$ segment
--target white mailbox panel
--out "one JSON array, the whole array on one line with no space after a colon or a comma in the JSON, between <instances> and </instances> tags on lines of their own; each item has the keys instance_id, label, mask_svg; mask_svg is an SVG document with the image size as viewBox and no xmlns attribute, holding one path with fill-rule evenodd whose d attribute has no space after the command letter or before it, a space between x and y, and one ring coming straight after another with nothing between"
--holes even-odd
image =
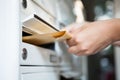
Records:
<instances>
[{"instance_id":1,"label":"white mailbox panel","mask_svg":"<svg viewBox=\"0 0 120 80\"><path fill-rule=\"evenodd\" d=\"M52 72L43 72L45 73L41 72L43 73L39 73L27 74L22 74L22 80L60 80L58 79L60 78L56 77L56 74Z\"/></svg>"},{"instance_id":2,"label":"white mailbox panel","mask_svg":"<svg viewBox=\"0 0 120 80\"><path fill-rule=\"evenodd\" d=\"M27 4L26 8L23 7L23 5L21 5L21 21L22 21L31 15L34 14L38 15L39 17L50 24L54 26L56 26L56 19L55 15L54 15L51 14L48 9L47 9L41 4L39 3L39 5L37 0L36 1L34 0L26 0ZM54 14L55 14L55 10L54 9ZM40 2L42 1L38 1ZM21 2L22 4L22 1ZM49 5L50 5L50 4L49 3ZM55 8L55 7L54 6L54 8Z\"/></svg>"},{"instance_id":3,"label":"white mailbox panel","mask_svg":"<svg viewBox=\"0 0 120 80\"><path fill-rule=\"evenodd\" d=\"M53 16L56 16L56 6L57 0L32 0L33 2L37 4L37 5L41 7L46 11Z\"/></svg>"},{"instance_id":4,"label":"white mailbox panel","mask_svg":"<svg viewBox=\"0 0 120 80\"><path fill-rule=\"evenodd\" d=\"M59 62L59 58L55 52L51 50L39 47L40 46L36 46L26 43L22 43L22 53L20 55L20 65L41 65L54 66L58 66L60 61Z\"/></svg>"},{"instance_id":5,"label":"white mailbox panel","mask_svg":"<svg viewBox=\"0 0 120 80\"><path fill-rule=\"evenodd\" d=\"M59 70L58 72L59 69L52 67L20 67L21 73L21 80L59 80L59 72L58 74ZM56 70L55 71L55 69L56 69Z\"/></svg>"}]
</instances>

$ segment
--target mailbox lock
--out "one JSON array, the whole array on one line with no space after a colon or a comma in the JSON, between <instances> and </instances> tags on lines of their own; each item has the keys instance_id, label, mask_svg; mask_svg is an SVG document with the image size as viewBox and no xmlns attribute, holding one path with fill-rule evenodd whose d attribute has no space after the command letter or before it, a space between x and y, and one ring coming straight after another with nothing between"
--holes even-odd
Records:
<instances>
[{"instance_id":1,"label":"mailbox lock","mask_svg":"<svg viewBox=\"0 0 120 80\"><path fill-rule=\"evenodd\" d=\"M22 4L23 8L27 8L27 0L22 0Z\"/></svg>"},{"instance_id":2,"label":"mailbox lock","mask_svg":"<svg viewBox=\"0 0 120 80\"><path fill-rule=\"evenodd\" d=\"M56 55L52 55L51 53L50 58L50 62L52 63L56 63L57 61L57 56Z\"/></svg>"},{"instance_id":3,"label":"mailbox lock","mask_svg":"<svg viewBox=\"0 0 120 80\"><path fill-rule=\"evenodd\" d=\"M27 53L28 55L27 50L28 49L24 48L23 48L22 52L23 50L22 56L23 60L26 60L27 58Z\"/></svg>"}]
</instances>

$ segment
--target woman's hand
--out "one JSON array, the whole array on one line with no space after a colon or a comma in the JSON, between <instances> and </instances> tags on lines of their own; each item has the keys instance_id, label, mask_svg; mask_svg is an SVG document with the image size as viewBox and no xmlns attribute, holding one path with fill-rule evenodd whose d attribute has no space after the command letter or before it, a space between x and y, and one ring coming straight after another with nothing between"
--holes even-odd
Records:
<instances>
[{"instance_id":1,"label":"woman's hand","mask_svg":"<svg viewBox=\"0 0 120 80\"><path fill-rule=\"evenodd\" d=\"M67 27L67 29L72 36L72 38L68 40L67 41L67 45L68 43L69 47L68 51L71 53L73 53L79 56L82 55L89 55L94 54L98 52L106 47L110 44L120 39L117 37L120 37L120 26L118 29L118 26L114 24L114 20L107 20L105 21L98 21L90 23L87 23L83 25L82 26L78 24L76 24L72 25L72 27L68 29ZM76 25L81 27L74 28Z\"/></svg>"}]
</instances>

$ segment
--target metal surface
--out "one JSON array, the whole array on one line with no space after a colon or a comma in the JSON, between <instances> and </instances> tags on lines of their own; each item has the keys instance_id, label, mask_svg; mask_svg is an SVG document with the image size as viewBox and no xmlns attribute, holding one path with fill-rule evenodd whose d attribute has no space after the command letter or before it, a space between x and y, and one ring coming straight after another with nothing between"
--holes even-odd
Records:
<instances>
[{"instance_id":1,"label":"metal surface","mask_svg":"<svg viewBox=\"0 0 120 80\"><path fill-rule=\"evenodd\" d=\"M20 63L21 67L23 64L23 66L25 65L28 66L26 65L33 66L35 65L40 66L60 66L59 63L59 58L55 52L51 50L43 48L36 46L26 43L22 43L22 50L25 49L27 50L27 58L24 59L23 57L23 53L20 54ZM54 62L53 63L53 59L51 59L51 55L54 56L56 61Z\"/></svg>"}]
</instances>

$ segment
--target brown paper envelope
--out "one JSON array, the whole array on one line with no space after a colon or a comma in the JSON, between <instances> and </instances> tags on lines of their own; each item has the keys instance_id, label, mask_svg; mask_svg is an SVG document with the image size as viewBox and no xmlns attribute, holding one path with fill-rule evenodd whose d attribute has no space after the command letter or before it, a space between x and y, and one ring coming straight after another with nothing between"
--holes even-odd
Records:
<instances>
[{"instance_id":1,"label":"brown paper envelope","mask_svg":"<svg viewBox=\"0 0 120 80\"><path fill-rule=\"evenodd\" d=\"M72 38L71 37L66 31L61 31L57 32L50 33L42 34L35 34L31 36L26 36L22 38L24 42L25 42L37 45L45 44L57 41L68 39Z\"/></svg>"}]
</instances>

